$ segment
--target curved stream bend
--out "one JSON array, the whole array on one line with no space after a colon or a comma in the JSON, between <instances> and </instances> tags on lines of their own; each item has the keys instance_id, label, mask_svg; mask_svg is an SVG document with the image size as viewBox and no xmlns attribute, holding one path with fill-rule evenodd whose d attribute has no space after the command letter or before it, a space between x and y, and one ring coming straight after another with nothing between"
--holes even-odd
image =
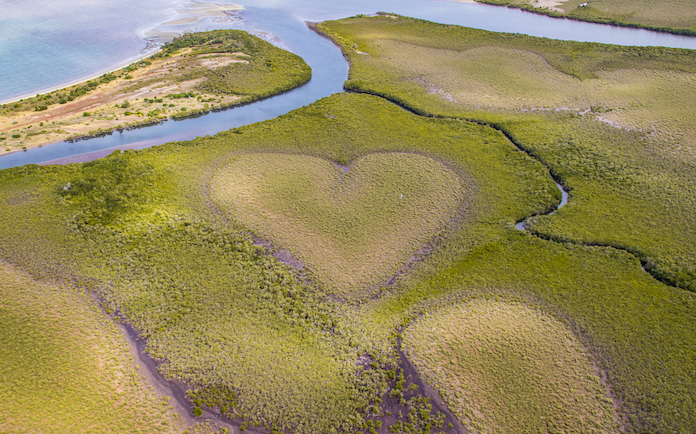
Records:
<instances>
[{"instance_id":1,"label":"curved stream bend","mask_svg":"<svg viewBox=\"0 0 696 434\"><path fill-rule=\"evenodd\" d=\"M515 224L515 228L521 231L527 232L544 240L554 242L558 242L550 237L546 237L538 233L529 231L526 227L526 223L529 218L541 215L552 215L560 208L568 203L569 197L569 193L563 186L563 180L553 175L549 166L536 155L528 150L522 145L514 140L514 138L503 129L491 123L470 119L448 118L448 117L425 114L413 108L404 105L383 95L366 92L358 91L351 89L350 92L363 93L379 97L384 99L417 116L434 118L463 120L492 128L504 135L519 151L523 152L544 166L548 171L550 177L554 180L562 195L562 199L558 206L553 209L543 213L535 213L520 220ZM639 262L643 271L647 272L652 278L665 285L675 288L680 288L667 281L662 279L646 268L647 262L637 253L626 248L609 244L587 242L571 241L565 241L567 242L592 247L608 247L623 251L636 258Z\"/></svg>"},{"instance_id":2,"label":"curved stream bend","mask_svg":"<svg viewBox=\"0 0 696 434\"><path fill-rule=\"evenodd\" d=\"M538 215L551 215L555 213L559 209L568 203L569 194L560 183L554 180L556 186L560 191L562 195L562 199L558 206L554 209L545 213L541 214L535 214ZM528 219L536 215L525 217L525 218L519 221L515 224L515 228L521 231L526 231L526 223Z\"/></svg>"}]
</instances>

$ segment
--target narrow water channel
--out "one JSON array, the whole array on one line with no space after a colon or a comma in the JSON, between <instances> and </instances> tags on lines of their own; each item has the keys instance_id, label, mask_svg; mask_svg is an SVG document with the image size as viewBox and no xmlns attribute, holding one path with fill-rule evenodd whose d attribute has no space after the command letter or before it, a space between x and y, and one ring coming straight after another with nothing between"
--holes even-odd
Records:
<instances>
[{"instance_id":1,"label":"narrow water channel","mask_svg":"<svg viewBox=\"0 0 696 434\"><path fill-rule=\"evenodd\" d=\"M556 187L560 190L562 197L560 202L558 206L554 209L547 213L542 215L552 215L556 213L558 209L564 206L568 203L569 193L565 190L563 186L557 182L555 182ZM515 224L515 228L521 231L526 231L526 224L527 220L534 216L529 216L520 221Z\"/></svg>"}]
</instances>

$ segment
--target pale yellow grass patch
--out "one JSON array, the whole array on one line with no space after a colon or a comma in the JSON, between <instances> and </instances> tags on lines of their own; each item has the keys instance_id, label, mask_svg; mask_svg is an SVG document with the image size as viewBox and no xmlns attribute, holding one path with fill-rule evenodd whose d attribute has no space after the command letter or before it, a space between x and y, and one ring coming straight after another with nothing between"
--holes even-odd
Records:
<instances>
[{"instance_id":1,"label":"pale yellow grass patch","mask_svg":"<svg viewBox=\"0 0 696 434\"><path fill-rule=\"evenodd\" d=\"M588 114L617 127L645 131L657 136L676 152L692 157L696 155L696 75L687 72L626 69L613 71L598 71L598 78L579 80L554 68L541 56L533 52L492 46L479 47L461 51L429 48L391 40L380 40L376 43L389 55L389 63L412 77L414 81L442 98L465 107L481 109L586 112L592 107L598 108L600 112Z\"/></svg>"},{"instance_id":2,"label":"pale yellow grass patch","mask_svg":"<svg viewBox=\"0 0 696 434\"><path fill-rule=\"evenodd\" d=\"M346 174L330 161L304 155L260 154L243 155L220 170L211 182L213 198L235 219L292 252L294 256L310 266L334 289L359 291L384 282L425 245L432 240L454 216L464 193L463 184L456 173L431 158L414 154L392 153L369 155L356 160Z\"/></svg>"},{"instance_id":3,"label":"pale yellow grass patch","mask_svg":"<svg viewBox=\"0 0 696 434\"><path fill-rule=\"evenodd\" d=\"M181 432L181 427L177 416L160 396L153 394L148 384L138 377L133 359L128 352L128 346L114 323L98 310L96 303L81 289L38 282L12 266L0 261L0 367L0 432L15 433L46 432L156 432Z\"/></svg>"},{"instance_id":4,"label":"pale yellow grass patch","mask_svg":"<svg viewBox=\"0 0 696 434\"><path fill-rule=\"evenodd\" d=\"M612 401L606 394L606 389L580 343L559 321L521 304L486 300L476 300L461 305L449 307L420 319L405 332L404 347L418 368L441 393L450 408L472 433L570 432L591 432L604 433L617 432L619 428Z\"/></svg>"}]
</instances>

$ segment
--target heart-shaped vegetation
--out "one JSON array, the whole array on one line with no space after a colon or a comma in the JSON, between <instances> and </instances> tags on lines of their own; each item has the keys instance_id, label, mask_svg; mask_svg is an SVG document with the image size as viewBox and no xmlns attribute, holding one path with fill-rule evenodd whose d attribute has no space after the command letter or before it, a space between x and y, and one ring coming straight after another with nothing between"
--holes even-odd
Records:
<instances>
[{"instance_id":1,"label":"heart-shaped vegetation","mask_svg":"<svg viewBox=\"0 0 696 434\"><path fill-rule=\"evenodd\" d=\"M211 181L213 199L238 222L257 231L277 244L287 248L316 272L333 289L355 291L383 283L402 266L425 244L429 243L453 219L462 201L465 189L458 173L432 158L411 153L381 153L368 155L353 162L349 168L313 156L264 153L241 155L218 171Z\"/></svg>"},{"instance_id":2,"label":"heart-shaped vegetation","mask_svg":"<svg viewBox=\"0 0 696 434\"><path fill-rule=\"evenodd\" d=\"M418 368L439 391L449 408L463 421L468 432L537 433L563 432L568 433L609 433L621 431L616 423L613 404L580 343L561 321L521 304L479 299L465 304L449 307L420 319L405 332L404 347Z\"/></svg>"}]
</instances>

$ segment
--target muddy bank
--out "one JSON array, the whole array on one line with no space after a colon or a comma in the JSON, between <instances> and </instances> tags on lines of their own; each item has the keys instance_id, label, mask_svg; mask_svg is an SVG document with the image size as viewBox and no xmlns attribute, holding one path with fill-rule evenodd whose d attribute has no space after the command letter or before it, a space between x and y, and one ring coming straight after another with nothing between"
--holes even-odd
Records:
<instances>
[{"instance_id":1,"label":"muddy bank","mask_svg":"<svg viewBox=\"0 0 696 434\"><path fill-rule=\"evenodd\" d=\"M129 342L132 354L138 369L138 373L143 376L159 395L170 397L170 404L183 420L186 426L192 426L207 421L221 428L225 428L235 433L243 421L236 421L223 416L208 408L202 407L203 415L199 417L193 417L194 404L188 398L186 392L189 388L186 384L180 381L166 379L159 371L159 366L163 363L154 360L146 352L147 343L135 330L130 324L125 323L120 326ZM257 431L251 426L246 432L261 434L264 431Z\"/></svg>"},{"instance_id":2,"label":"muddy bank","mask_svg":"<svg viewBox=\"0 0 696 434\"><path fill-rule=\"evenodd\" d=\"M397 337L397 349L399 357L400 368L404 370L404 378L408 379L406 383L412 383L417 385L418 387L414 393L419 393L423 396L429 398L432 405L432 413L440 412L445 415L444 427L436 432L464 434L469 433L462 424L450 411L437 391L426 382L420 375L415 367L404 352L402 348L402 337ZM449 424L453 425L450 428Z\"/></svg>"}]
</instances>

